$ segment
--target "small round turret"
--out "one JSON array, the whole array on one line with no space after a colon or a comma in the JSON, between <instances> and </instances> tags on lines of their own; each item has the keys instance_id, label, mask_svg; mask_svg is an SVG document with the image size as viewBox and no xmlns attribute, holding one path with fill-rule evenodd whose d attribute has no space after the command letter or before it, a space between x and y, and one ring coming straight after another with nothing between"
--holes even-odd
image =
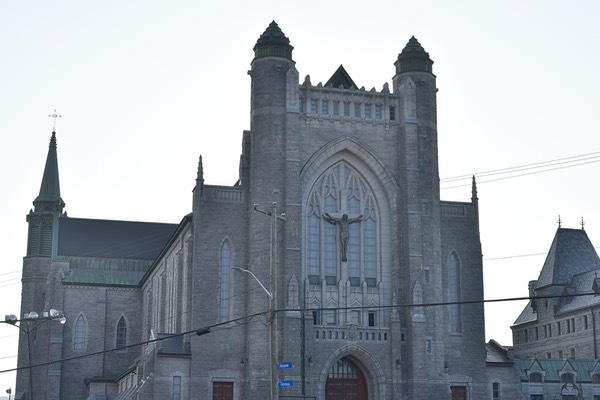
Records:
<instances>
[{"instance_id":1,"label":"small round turret","mask_svg":"<svg viewBox=\"0 0 600 400\"><path fill-rule=\"evenodd\" d=\"M397 74L408 72L427 72L432 73L432 66L433 62L430 58L429 55L414 36L412 36L408 43L399 55L397 60L395 63Z\"/></svg>"},{"instance_id":2,"label":"small round turret","mask_svg":"<svg viewBox=\"0 0 600 400\"><path fill-rule=\"evenodd\" d=\"M253 49L255 53L255 58L260 58L273 56L286 58L292 61L292 54L293 46L290 45L290 41L281 30L275 21L272 21L269 26L259 38Z\"/></svg>"}]
</instances>

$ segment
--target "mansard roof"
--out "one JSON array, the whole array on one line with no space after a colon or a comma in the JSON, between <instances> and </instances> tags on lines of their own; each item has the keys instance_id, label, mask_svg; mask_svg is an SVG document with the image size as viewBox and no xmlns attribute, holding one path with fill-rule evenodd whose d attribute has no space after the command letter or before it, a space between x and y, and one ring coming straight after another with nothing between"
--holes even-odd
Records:
<instances>
[{"instance_id":1,"label":"mansard roof","mask_svg":"<svg viewBox=\"0 0 600 400\"><path fill-rule=\"evenodd\" d=\"M566 285L570 283L574 276L580 274L591 271L600 269L600 260L584 229L576 229L558 228L539 277L536 285L536 289L547 287L553 285Z\"/></svg>"},{"instance_id":2,"label":"mansard roof","mask_svg":"<svg viewBox=\"0 0 600 400\"><path fill-rule=\"evenodd\" d=\"M537 314L534 310L531 301L529 301L527 305L523 310L516 320L513 324L513 326L537 321Z\"/></svg>"},{"instance_id":3,"label":"mansard roof","mask_svg":"<svg viewBox=\"0 0 600 400\"><path fill-rule=\"evenodd\" d=\"M595 270L579 274L574 276L569 284L567 294L571 295L561 299L555 312L557 314L568 313L577 310L600 305L600 297L595 293L593 288L599 271ZM581 295L586 293L591 295Z\"/></svg>"},{"instance_id":4,"label":"mansard roof","mask_svg":"<svg viewBox=\"0 0 600 400\"><path fill-rule=\"evenodd\" d=\"M354 89L358 88L345 69L342 64L338 68L325 84L324 86L327 87L331 85L333 88Z\"/></svg>"}]
</instances>

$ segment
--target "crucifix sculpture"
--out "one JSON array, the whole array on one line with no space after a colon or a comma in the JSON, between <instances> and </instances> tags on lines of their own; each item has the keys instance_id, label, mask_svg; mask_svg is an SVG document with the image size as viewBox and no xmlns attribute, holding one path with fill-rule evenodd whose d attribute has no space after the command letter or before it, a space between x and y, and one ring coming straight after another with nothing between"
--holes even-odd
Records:
<instances>
[{"instance_id":1,"label":"crucifix sculpture","mask_svg":"<svg viewBox=\"0 0 600 400\"><path fill-rule=\"evenodd\" d=\"M347 247L349 239L349 225L356 222L361 221L364 215L359 215L354 217L350 217L345 213L341 214L337 213L323 213L323 218L328 222L334 225L340 225L341 252L341 261L346 263L347 259Z\"/></svg>"}]
</instances>

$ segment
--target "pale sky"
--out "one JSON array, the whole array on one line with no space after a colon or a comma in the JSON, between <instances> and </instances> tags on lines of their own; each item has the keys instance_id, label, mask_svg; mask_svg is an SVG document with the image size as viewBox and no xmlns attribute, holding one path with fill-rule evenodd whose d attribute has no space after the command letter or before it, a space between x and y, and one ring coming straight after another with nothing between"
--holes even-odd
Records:
<instances>
[{"instance_id":1,"label":"pale sky","mask_svg":"<svg viewBox=\"0 0 600 400\"><path fill-rule=\"evenodd\" d=\"M0 184L3 189L0 205L5 211L0 237L2 256L0 316L20 313L20 271L26 248L27 225L25 217L39 191L51 131L54 108L62 117L57 120L58 155L62 194L69 216L77 217L178 223L191 209L198 159L202 154L206 184L233 185L237 178L242 131L249 128L249 71L255 41L274 19L294 45L293 57L302 80L309 73L313 84L326 81L341 63L358 85L379 90L394 76L394 61L411 36L415 36L433 59L438 88L438 121L440 178L479 175L480 226L484 260L485 299L527 296L527 283L538 276L561 217L563 227L579 228L582 216L591 241L600 247L599 171L600 143L596 119L600 89L600 1L533 1L513 0L335 1L271 2L261 0L206 3L192 0L158 1L7 0L0 2ZM510 327L525 305L521 302L486 305L486 336L509 346L512 342ZM16 366L17 329L0 323L0 370ZM567 158L574 157L544 173L532 174L537 169L519 169L515 178L483 182L507 175L484 176L483 172ZM470 201L470 179L442 184L442 200ZM14 385L14 373L0 374L0 395ZM585 159L576 156L595 153Z\"/></svg>"}]
</instances>

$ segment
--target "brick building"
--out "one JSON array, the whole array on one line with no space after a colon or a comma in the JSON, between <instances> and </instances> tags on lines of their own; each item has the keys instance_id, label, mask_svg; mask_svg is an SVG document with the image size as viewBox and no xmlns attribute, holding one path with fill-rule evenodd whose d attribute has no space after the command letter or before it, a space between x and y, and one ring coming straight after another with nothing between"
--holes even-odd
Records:
<instances>
[{"instance_id":1,"label":"brick building","mask_svg":"<svg viewBox=\"0 0 600 400\"><path fill-rule=\"evenodd\" d=\"M238 182L233 186L205 185L200 157L191 213L177 225L78 219L66 216L59 186L54 132L40 194L29 217L29 250L24 260L22 312L60 307L69 321L64 327L48 323L37 329L33 348L49 347L51 351L35 356L34 365L60 359L65 361L34 369L33 392L46 399L266 399L273 389L281 395L332 400L347 392L355 399L481 399L490 397L493 389L487 378L483 303L482 265L476 188L474 181L470 200L462 202L441 201L439 188L435 77L429 55L413 36L395 60L392 83L368 90L355 83L342 66L324 83L313 84L308 76L301 81L288 39L273 21L256 42L251 67L251 129L243 133ZM21 398L29 398L27 370L18 373L17 389ZM19 366L27 365L27 344L21 337ZM282 370L270 368L280 361ZM450 305L426 306L446 302Z\"/></svg>"}]
</instances>

